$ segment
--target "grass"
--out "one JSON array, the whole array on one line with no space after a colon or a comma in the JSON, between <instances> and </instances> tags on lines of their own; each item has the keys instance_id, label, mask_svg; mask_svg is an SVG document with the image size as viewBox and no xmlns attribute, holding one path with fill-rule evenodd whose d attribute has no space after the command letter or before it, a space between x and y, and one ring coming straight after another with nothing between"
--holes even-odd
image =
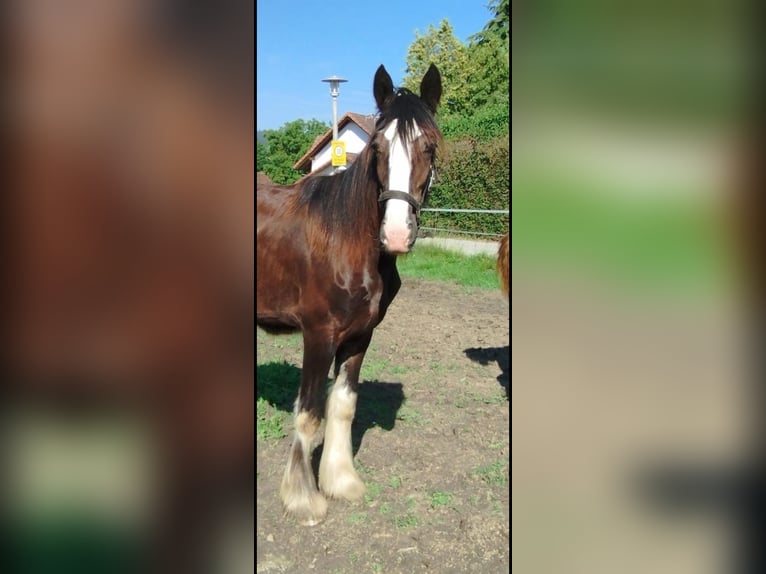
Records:
<instances>
[{"instance_id":1,"label":"grass","mask_svg":"<svg viewBox=\"0 0 766 574\"><path fill-rule=\"evenodd\" d=\"M445 506L449 504L453 498L451 493L446 492L442 492L438 491L432 493L430 503L432 509L436 509L441 506Z\"/></svg>"},{"instance_id":2,"label":"grass","mask_svg":"<svg viewBox=\"0 0 766 574\"><path fill-rule=\"evenodd\" d=\"M391 477L389 481L389 485L391 488L396 489L400 488L402 484L402 480L400 476L396 475Z\"/></svg>"},{"instance_id":3,"label":"grass","mask_svg":"<svg viewBox=\"0 0 766 574\"><path fill-rule=\"evenodd\" d=\"M353 464L358 473L364 475L368 475L372 474L373 470L369 467L366 466L362 463L356 458L354 458Z\"/></svg>"},{"instance_id":4,"label":"grass","mask_svg":"<svg viewBox=\"0 0 766 574\"><path fill-rule=\"evenodd\" d=\"M351 514L348 518L348 522L353 525L362 523L366 522L367 518L367 512L356 512Z\"/></svg>"},{"instance_id":5,"label":"grass","mask_svg":"<svg viewBox=\"0 0 766 574\"><path fill-rule=\"evenodd\" d=\"M258 399L257 404L257 424L256 426L258 439L275 440L282 438L287 435L284 429L284 424L288 414L275 408L264 399Z\"/></svg>"},{"instance_id":6,"label":"grass","mask_svg":"<svg viewBox=\"0 0 766 574\"><path fill-rule=\"evenodd\" d=\"M414 425L420 425L424 423L424 416L420 410L408 406L405 404L401 406L396 415L396 419L406 423L410 423Z\"/></svg>"},{"instance_id":7,"label":"grass","mask_svg":"<svg viewBox=\"0 0 766 574\"><path fill-rule=\"evenodd\" d=\"M491 464L477 467L473 470L473 474L491 486L503 486L507 485L507 461L501 460Z\"/></svg>"},{"instance_id":8,"label":"grass","mask_svg":"<svg viewBox=\"0 0 766 574\"><path fill-rule=\"evenodd\" d=\"M366 485L366 491L364 496L365 504L369 506L375 498L379 498L382 490L380 485L374 482L371 482Z\"/></svg>"},{"instance_id":9,"label":"grass","mask_svg":"<svg viewBox=\"0 0 766 574\"><path fill-rule=\"evenodd\" d=\"M397 528L403 529L410 528L417 526L419 522L418 518L411 513L406 513L406 514L398 516L393 519L393 522Z\"/></svg>"},{"instance_id":10,"label":"grass","mask_svg":"<svg viewBox=\"0 0 766 574\"><path fill-rule=\"evenodd\" d=\"M286 361L258 364L256 382L257 390L256 413L256 424L257 438L265 440L276 440L287 436L284 427L289 417L300 383L300 371Z\"/></svg>"},{"instance_id":11,"label":"grass","mask_svg":"<svg viewBox=\"0 0 766 574\"><path fill-rule=\"evenodd\" d=\"M381 375L390 361L389 359L378 359L371 357L367 357L362 366L360 373L360 380L368 380L380 378Z\"/></svg>"},{"instance_id":12,"label":"grass","mask_svg":"<svg viewBox=\"0 0 766 574\"><path fill-rule=\"evenodd\" d=\"M421 279L452 282L467 287L476 287L484 289L498 289L499 285L495 270L496 257L481 254L469 256L430 245L421 245L415 247L411 253L399 257L397 263L398 270L403 277L409 277Z\"/></svg>"}]
</instances>

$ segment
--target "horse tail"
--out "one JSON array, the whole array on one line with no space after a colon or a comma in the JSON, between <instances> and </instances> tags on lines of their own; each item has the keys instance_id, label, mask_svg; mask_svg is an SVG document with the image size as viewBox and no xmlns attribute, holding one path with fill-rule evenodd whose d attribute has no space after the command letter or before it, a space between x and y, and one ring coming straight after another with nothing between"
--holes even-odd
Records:
<instances>
[{"instance_id":1,"label":"horse tail","mask_svg":"<svg viewBox=\"0 0 766 574\"><path fill-rule=\"evenodd\" d=\"M496 270L501 284L501 288L506 297L509 297L509 233L506 233L501 240L499 244L497 261L496 266Z\"/></svg>"}]
</instances>

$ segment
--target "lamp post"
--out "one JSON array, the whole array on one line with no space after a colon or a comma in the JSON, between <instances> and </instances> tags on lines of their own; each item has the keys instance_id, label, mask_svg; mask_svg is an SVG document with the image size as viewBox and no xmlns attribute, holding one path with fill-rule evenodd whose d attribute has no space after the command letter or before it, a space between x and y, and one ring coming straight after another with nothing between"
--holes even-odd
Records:
<instances>
[{"instance_id":1,"label":"lamp post","mask_svg":"<svg viewBox=\"0 0 766 574\"><path fill-rule=\"evenodd\" d=\"M333 120L333 134L332 153L335 154L336 141L338 143L337 107L337 100L339 93L339 84L348 81L345 79L334 75L321 80L330 84L330 91L332 98ZM334 165L333 172L336 173L345 169L345 165ZM343 156L345 161L345 149L343 149Z\"/></svg>"}]
</instances>

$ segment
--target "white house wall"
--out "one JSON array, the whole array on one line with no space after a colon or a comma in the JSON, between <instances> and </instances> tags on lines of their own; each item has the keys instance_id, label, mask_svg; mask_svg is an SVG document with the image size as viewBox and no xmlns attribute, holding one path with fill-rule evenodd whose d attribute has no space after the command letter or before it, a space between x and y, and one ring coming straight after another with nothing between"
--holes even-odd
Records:
<instances>
[{"instance_id":1,"label":"white house wall","mask_svg":"<svg viewBox=\"0 0 766 574\"><path fill-rule=\"evenodd\" d=\"M344 126L339 132L339 140L346 142L346 153L359 154L366 144L368 140L369 136L362 128L352 121ZM331 142L329 142L320 149L316 156L313 157L311 167L312 173L318 167L323 165L331 161Z\"/></svg>"}]
</instances>

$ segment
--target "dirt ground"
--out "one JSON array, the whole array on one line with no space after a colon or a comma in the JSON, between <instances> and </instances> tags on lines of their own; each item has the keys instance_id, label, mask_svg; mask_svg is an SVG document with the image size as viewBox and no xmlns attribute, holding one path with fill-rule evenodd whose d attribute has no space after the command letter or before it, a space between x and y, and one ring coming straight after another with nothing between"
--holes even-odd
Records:
<instances>
[{"instance_id":1,"label":"dirt ground","mask_svg":"<svg viewBox=\"0 0 766 574\"><path fill-rule=\"evenodd\" d=\"M510 366L509 302L497 291L469 289L450 284L404 278L401 290L375 334L362 371L363 379L353 431L355 463L368 489L363 502L330 501L326 520L316 527L303 527L283 516L278 488L289 451L291 425L286 438L257 440L256 572L261 573L320 573L506 572L510 569L509 416L508 390ZM272 369L282 368L293 381L300 366L301 346L298 338L273 337L257 332L258 374L264 376ZM321 445L313 456L316 467Z\"/></svg>"}]
</instances>

